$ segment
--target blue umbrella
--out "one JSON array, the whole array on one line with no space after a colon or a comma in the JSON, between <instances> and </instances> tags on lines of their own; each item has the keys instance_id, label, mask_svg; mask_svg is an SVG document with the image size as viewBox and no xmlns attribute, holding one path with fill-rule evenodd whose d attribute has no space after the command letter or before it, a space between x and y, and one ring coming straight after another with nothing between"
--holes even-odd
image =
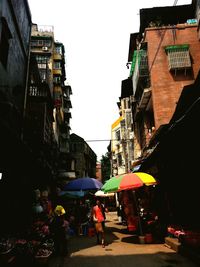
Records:
<instances>
[{"instance_id":1,"label":"blue umbrella","mask_svg":"<svg viewBox=\"0 0 200 267\"><path fill-rule=\"evenodd\" d=\"M86 177L82 177L84 178L79 178L69 182L64 186L63 191L81 191L92 190L96 190L100 189L103 185L101 182L94 178Z\"/></svg>"},{"instance_id":2,"label":"blue umbrella","mask_svg":"<svg viewBox=\"0 0 200 267\"><path fill-rule=\"evenodd\" d=\"M59 196L63 197L72 198L80 198L85 196L88 192L86 191L61 191L59 194Z\"/></svg>"}]
</instances>

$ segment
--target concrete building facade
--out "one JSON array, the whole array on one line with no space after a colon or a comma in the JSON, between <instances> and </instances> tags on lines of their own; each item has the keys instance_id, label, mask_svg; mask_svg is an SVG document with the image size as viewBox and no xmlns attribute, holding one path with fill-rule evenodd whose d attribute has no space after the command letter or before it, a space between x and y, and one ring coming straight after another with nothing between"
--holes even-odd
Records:
<instances>
[{"instance_id":1,"label":"concrete building facade","mask_svg":"<svg viewBox=\"0 0 200 267\"><path fill-rule=\"evenodd\" d=\"M96 178L96 167L97 157L95 153L83 138L73 133L70 136L70 146L71 156L74 160L74 164L73 168L74 172L74 177L71 178L76 178L87 177Z\"/></svg>"},{"instance_id":2,"label":"concrete building facade","mask_svg":"<svg viewBox=\"0 0 200 267\"><path fill-rule=\"evenodd\" d=\"M0 234L5 234L9 232L16 231L22 228L27 224L31 210L31 203L30 186L27 177L31 171L31 158L27 147L22 138L23 128L24 108L26 101L26 97L28 77L28 69L30 57L29 54L30 53L29 46L31 34L31 16L27 0L19 1L10 1L2 0L0 3L0 130L0 171L1 175L0 186L0 207L2 214ZM22 210L23 199L27 198ZM24 192L25 185L28 189Z\"/></svg>"}]
</instances>

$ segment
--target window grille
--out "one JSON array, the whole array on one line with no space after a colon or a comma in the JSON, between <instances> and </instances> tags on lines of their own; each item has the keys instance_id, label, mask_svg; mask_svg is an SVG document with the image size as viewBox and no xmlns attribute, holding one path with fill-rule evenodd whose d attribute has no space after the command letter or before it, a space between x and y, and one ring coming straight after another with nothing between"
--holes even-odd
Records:
<instances>
[{"instance_id":1,"label":"window grille","mask_svg":"<svg viewBox=\"0 0 200 267\"><path fill-rule=\"evenodd\" d=\"M139 58L138 62L139 66L139 76L141 77L145 77L149 75L148 65L148 61L147 52L146 50L140 50L139 53Z\"/></svg>"},{"instance_id":2,"label":"window grille","mask_svg":"<svg viewBox=\"0 0 200 267\"><path fill-rule=\"evenodd\" d=\"M149 75L148 64L148 59L147 52L148 51L140 49L142 50L138 50L134 51L132 63L131 67L130 76L132 76L134 72L137 72L137 76L139 75L141 77L145 77Z\"/></svg>"},{"instance_id":3,"label":"window grille","mask_svg":"<svg viewBox=\"0 0 200 267\"><path fill-rule=\"evenodd\" d=\"M190 68L191 68L191 61L189 51L189 46L187 45L179 45L181 46L175 45L177 46L169 46L165 48L166 51L168 56L169 70L183 69Z\"/></svg>"}]
</instances>

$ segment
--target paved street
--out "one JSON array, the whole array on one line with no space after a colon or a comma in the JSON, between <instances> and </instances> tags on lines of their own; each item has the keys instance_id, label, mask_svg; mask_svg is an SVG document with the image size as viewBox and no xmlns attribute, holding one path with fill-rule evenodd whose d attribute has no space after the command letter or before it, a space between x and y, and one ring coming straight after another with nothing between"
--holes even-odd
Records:
<instances>
[{"instance_id":1,"label":"paved street","mask_svg":"<svg viewBox=\"0 0 200 267\"><path fill-rule=\"evenodd\" d=\"M197 267L197 265L188 259L178 254L163 244L139 244L134 240L134 236L129 234L125 231L126 227L118 224L116 212L110 212L107 214L106 231L106 237L107 245L104 249L100 245L96 245L96 237L81 236L77 237L72 237L69 241L69 255L63 259L57 258L53 258L50 263L50 267L103 267L111 266L116 267L129 266L140 267L173 267L177 266L182 267Z\"/></svg>"}]
</instances>

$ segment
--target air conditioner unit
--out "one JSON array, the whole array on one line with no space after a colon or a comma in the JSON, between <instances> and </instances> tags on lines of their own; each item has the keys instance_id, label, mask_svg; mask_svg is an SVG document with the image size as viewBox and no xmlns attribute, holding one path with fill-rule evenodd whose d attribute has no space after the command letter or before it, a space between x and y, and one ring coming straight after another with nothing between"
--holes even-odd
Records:
<instances>
[{"instance_id":1,"label":"air conditioner unit","mask_svg":"<svg viewBox=\"0 0 200 267\"><path fill-rule=\"evenodd\" d=\"M43 52L44 51L48 51L48 47L42 47Z\"/></svg>"}]
</instances>

